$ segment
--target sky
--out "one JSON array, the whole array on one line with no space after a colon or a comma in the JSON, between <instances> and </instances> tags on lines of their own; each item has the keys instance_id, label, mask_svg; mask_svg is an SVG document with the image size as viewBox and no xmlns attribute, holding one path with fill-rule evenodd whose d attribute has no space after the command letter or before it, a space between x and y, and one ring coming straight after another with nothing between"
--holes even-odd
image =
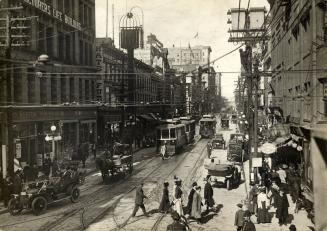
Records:
<instances>
[{"instance_id":1,"label":"sky","mask_svg":"<svg viewBox=\"0 0 327 231\"><path fill-rule=\"evenodd\" d=\"M231 8L238 8L239 0L108 0L109 9L108 24L108 36L112 38L112 4L114 4L114 35L116 45L118 48L118 35L119 19L135 5L143 9L144 17L144 21L145 37L151 33L155 35L166 47L178 46L187 47L190 42L190 46L199 45L206 45L212 47L211 60L212 60L236 48L239 44L228 43L229 34L227 29L231 26L227 22L228 18L227 11ZM241 68L239 52L235 52L212 64L216 71L227 72L238 72ZM95 0L96 14L96 31L97 37L106 37L106 4L107 0ZM234 99L235 82L239 73L222 73L222 95L231 100ZM270 4L265 0L250 0L250 7L260 7L264 6L268 9ZM248 0L241 0L241 7L247 8ZM141 16L142 14L140 9L136 7L133 11ZM194 37L198 32L198 38Z\"/></svg>"}]
</instances>

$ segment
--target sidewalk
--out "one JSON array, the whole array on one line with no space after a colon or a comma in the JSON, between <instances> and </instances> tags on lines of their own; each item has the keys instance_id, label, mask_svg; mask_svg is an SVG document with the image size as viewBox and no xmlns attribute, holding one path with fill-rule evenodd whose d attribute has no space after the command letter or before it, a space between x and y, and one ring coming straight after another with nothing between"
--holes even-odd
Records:
<instances>
[{"instance_id":1,"label":"sidewalk","mask_svg":"<svg viewBox=\"0 0 327 231\"><path fill-rule=\"evenodd\" d=\"M151 158L151 157L156 155L155 151L155 147L151 147L147 148L140 148L133 150L134 160L134 164L141 161L145 158ZM79 165L79 166L81 169L81 170L85 171L85 175L86 177L97 171L93 155L90 155L85 164L87 166L84 168L82 168L82 161ZM8 209L4 207L4 205L3 201L0 201L0 215L8 212ZM97 157L99 154L99 152L97 152Z\"/></svg>"},{"instance_id":2,"label":"sidewalk","mask_svg":"<svg viewBox=\"0 0 327 231\"><path fill-rule=\"evenodd\" d=\"M280 226L279 227L278 220L275 216L276 209L274 207L270 208L269 213L274 213L271 223L261 224L257 224L257 221L256 216L253 215L251 218L252 221L255 225L257 231L269 230L284 231L289 231L289 228L290 224L294 224L296 226L297 230L304 231L310 231L309 225L310 226L314 227L314 224L307 218L307 214L305 210L301 210L297 213L294 213L295 207L295 203L292 202L291 195L287 194L289 205L288 211L290 215L289 215L291 219L291 223L286 225ZM249 179L249 161L244 162L245 179L245 183L248 190L250 190L251 189Z\"/></svg>"}]
</instances>

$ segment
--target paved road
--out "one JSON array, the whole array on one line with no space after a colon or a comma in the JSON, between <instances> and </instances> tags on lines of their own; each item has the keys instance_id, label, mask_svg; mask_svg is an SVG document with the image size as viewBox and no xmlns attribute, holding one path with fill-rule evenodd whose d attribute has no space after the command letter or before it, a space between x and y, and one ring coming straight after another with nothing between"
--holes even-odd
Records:
<instances>
[{"instance_id":1,"label":"paved road","mask_svg":"<svg viewBox=\"0 0 327 231\"><path fill-rule=\"evenodd\" d=\"M22 214L17 216L12 216L8 213L0 215L0 230L14 230L12 231L22 230L26 231L33 230L47 230L53 222L57 222L62 219L70 215L75 211L77 216L80 216L81 212L81 208L90 206L98 200L108 200L114 197L116 185L124 182L125 181L111 182L105 186L102 182L101 174L96 170L94 173L86 177L85 184L80 187L81 192L80 203L73 204L68 200L62 201L51 205L45 214L39 216L35 216L29 211L23 210ZM148 148L139 151L134 154L134 170L133 174L136 174L140 172L144 169L146 164L150 162L154 159L156 159L155 148Z\"/></svg>"}]
</instances>

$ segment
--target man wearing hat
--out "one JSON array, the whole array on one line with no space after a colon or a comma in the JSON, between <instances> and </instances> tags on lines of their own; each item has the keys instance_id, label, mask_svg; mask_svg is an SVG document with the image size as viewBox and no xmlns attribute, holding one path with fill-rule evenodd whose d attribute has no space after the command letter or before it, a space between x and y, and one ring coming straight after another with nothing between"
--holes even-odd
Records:
<instances>
[{"instance_id":1,"label":"man wearing hat","mask_svg":"<svg viewBox=\"0 0 327 231\"><path fill-rule=\"evenodd\" d=\"M206 182L204 189L204 197L206 206L206 210L208 213L209 208L213 207L215 203L213 197L213 189L211 183L211 176L209 175L207 175L206 180L205 178Z\"/></svg>"},{"instance_id":2,"label":"man wearing hat","mask_svg":"<svg viewBox=\"0 0 327 231\"><path fill-rule=\"evenodd\" d=\"M143 183L141 183L139 187L136 190L135 205L132 215L133 218L135 216L139 208L141 208L144 214L144 215L148 217L149 216L146 211L144 204L144 199L147 198L144 194L143 189Z\"/></svg>"},{"instance_id":3,"label":"man wearing hat","mask_svg":"<svg viewBox=\"0 0 327 231\"><path fill-rule=\"evenodd\" d=\"M251 220L250 217L251 219L251 212L248 210L247 209L244 213L244 220L243 227L242 231L256 231L255 225L254 224Z\"/></svg>"},{"instance_id":4,"label":"man wearing hat","mask_svg":"<svg viewBox=\"0 0 327 231\"><path fill-rule=\"evenodd\" d=\"M241 231L243 226L244 220L244 212L242 208L243 206L243 204L239 203L238 202L237 207L240 208L236 211L235 216L235 220L234 224L237 228L237 231Z\"/></svg>"},{"instance_id":5,"label":"man wearing hat","mask_svg":"<svg viewBox=\"0 0 327 231\"><path fill-rule=\"evenodd\" d=\"M289 227L289 230L292 231L296 231L297 229L295 225L293 224L292 223Z\"/></svg>"},{"instance_id":6,"label":"man wearing hat","mask_svg":"<svg viewBox=\"0 0 327 231\"><path fill-rule=\"evenodd\" d=\"M174 210L171 214L172 220L173 218L173 223L168 225L167 227L167 231L186 231L187 229L187 225L181 221L180 215L175 211Z\"/></svg>"}]
</instances>

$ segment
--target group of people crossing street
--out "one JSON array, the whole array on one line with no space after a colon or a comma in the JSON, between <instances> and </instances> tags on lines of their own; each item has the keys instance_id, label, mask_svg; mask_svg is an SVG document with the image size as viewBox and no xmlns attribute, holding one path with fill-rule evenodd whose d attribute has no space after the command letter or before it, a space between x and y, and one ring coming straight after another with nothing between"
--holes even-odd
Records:
<instances>
[{"instance_id":1,"label":"group of people crossing street","mask_svg":"<svg viewBox=\"0 0 327 231\"><path fill-rule=\"evenodd\" d=\"M188 195L188 200L186 206L187 207L183 207L183 199L182 180L174 175L174 184L173 188L172 199L170 200L169 188L169 184L166 180L163 184L162 198L159 207L159 212L164 213L171 213L174 221L175 225L178 220L181 221L177 224L183 224L187 226L188 220L195 220L198 224L202 224L202 209L205 204L206 208L205 212L209 213L210 209L214 209L215 205L215 202L213 198L213 189L211 183L211 176L209 175L205 178L206 184L205 182L203 197L201 191L202 188L195 182L192 183L192 187ZM144 199L148 198L144 195L143 187L143 183L136 189L135 206L132 215L133 218L139 209L141 208L145 216L149 216L146 210L144 204ZM204 197L204 203L202 202Z\"/></svg>"}]
</instances>

